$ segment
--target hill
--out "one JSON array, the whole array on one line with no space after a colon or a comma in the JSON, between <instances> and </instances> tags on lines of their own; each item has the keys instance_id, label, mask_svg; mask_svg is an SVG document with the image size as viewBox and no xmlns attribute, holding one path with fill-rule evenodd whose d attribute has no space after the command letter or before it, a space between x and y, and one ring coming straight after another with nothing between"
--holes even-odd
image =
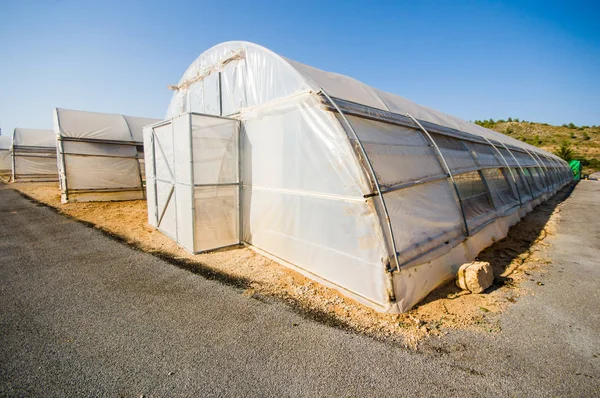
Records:
<instances>
[{"instance_id":1,"label":"hill","mask_svg":"<svg viewBox=\"0 0 600 398\"><path fill-rule=\"evenodd\" d=\"M590 174L594 172L600 171L600 126L577 126L572 123L556 126L545 123L540 123L525 121L521 121L517 119L508 118L507 120L476 120L475 123L487 128L494 130L543 149L550 152L555 153L561 145L565 142L575 151L574 159L581 160L584 167L583 174Z\"/></svg>"}]
</instances>

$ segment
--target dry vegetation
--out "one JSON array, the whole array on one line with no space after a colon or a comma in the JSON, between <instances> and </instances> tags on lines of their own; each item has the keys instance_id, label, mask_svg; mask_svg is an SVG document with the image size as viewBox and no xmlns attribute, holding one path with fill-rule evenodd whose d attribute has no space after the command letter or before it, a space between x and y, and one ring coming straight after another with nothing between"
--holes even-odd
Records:
<instances>
[{"instance_id":1,"label":"dry vegetation","mask_svg":"<svg viewBox=\"0 0 600 398\"><path fill-rule=\"evenodd\" d=\"M242 294L266 302L284 302L305 316L334 326L415 348L422 338L429 335L442 335L453 329L469 329L490 333L501 331L497 314L528 292L519 285L521 281L530 279L535 281L549 261L543 254L548 243L544 239L553 233L559 214L557 206L568 193L563 191L528 215L525 220L512 229L508 237L482 252L478 259L490 262L495 269L496 281L486 294L464 294L451 282L429 295L420 306L405 314L398 315L380 314L343 296L336 291L323 286L246 248L241 247L197 255L192 255L180 248L170 239L148 225L145 201L78 203L61 204L56 184L16 183L10 186L36 201L44 203L62 213L85 222L129 244L211 279L216 279L239 288Z\"/></svg>"},{"instance_id":2,"label":"dry vegetation","mask_svg":"<svg viewBox=\"0 0 600 398\"><path fill-rule=\"evenodd\" d=\"M567 142L574 149L576 154L575 158L583 161L584 166L583 171L586 174L591 174L600 170L600 126L577 126L572 123L556 126L545 123L539 123L524 121L516 121L509 118L508 120L491 120L475 121L475 123L494 130L543 149L550 152L555 153L563 142Z\"/></svg>"}]
</instances>

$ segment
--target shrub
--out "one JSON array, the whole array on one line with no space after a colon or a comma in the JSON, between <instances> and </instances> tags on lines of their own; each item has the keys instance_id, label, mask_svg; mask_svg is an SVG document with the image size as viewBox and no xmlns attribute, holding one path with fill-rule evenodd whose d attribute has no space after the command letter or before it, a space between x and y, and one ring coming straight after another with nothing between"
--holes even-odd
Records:
<instances>
[{"instance_id":1,"label":"shrub","mask_svg":"<svg viewBox=\"0 0 600 398\"><path fill-rule=\"evenodd\" d=\"M563 159L568 162L574 159L575 155L575 151L571 147L568 141L563 141L558 149L555 153L555 154Z\"/></svg>"}]
</instances>

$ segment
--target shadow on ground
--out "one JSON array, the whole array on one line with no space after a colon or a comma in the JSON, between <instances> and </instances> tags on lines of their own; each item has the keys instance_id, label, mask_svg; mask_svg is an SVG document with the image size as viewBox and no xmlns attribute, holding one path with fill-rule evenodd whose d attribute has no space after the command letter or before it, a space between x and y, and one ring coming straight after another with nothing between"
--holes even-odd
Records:
<instances>
[{"instance_id":1,"label":"shadow on ground","mask_svg":"<svg viewBox=\"0 0 600 398\"><path fill-rule=\"evenodd\" d=\"M395 344L406 339L399 340L395 337L408 335L419 338L439 329L443 324L442 319L451 317L442 299L457 297L460 291L452 281L431 293L416 309L402 316L378 313L357 304L352 313L341 313L333 311L330 307L319 306L283 291L275 293L262 293L252 288L252 280L220 271L198 261L180 257L166 251L156 250L148 251L139 245L98 225L74 217L49 204L40 201L20 191L16 191L33 202L99 231L110 238L160 258L178 267L197 274L205 278L239 289L241 293L253 299L267 303L283 303L302 317L330 326L365 335L387 343ZM479 260L490 262L494 269L495 275L505 275L497 277L494 284L487 292L491 292L514 282L509 273L510 268L523 263L532 253L532 244L545 237L547 223L557 206L570 196L576 184L573 183L565 187L548 200L537 207L517 224L509 230L508 236L485 250L478 256ZM426 320L416 318L422 317L418 310L425 308L425 304L432 304L432 308L443 307L445 312L430 311ZM238 246L219 249L216 251L226 251L235 250ZM474 320L479 323L481 316L474 316ZM462 314L462 308L456 312Z\"/></svg>"}]
</instances>

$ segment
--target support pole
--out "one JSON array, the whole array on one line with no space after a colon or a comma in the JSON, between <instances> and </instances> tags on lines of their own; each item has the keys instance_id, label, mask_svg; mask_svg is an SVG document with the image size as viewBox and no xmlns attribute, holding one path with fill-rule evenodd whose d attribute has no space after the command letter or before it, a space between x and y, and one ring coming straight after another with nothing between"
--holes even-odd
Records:
<instances>
[{"instance_id":1,"label":"support pole","mask_svg":"<svg viewBox=\"0 0 600 398\"><path fill-rule=\"evenodd\" d=\"M523 180L526 186L527 186L532 197L533 200L533 197L534 193L530 183L529 182L526 177L525 172L523 168L518 160L515 156L508 148L504 143L500 142L507 151L511 156L516 163L523 175Z\"/></svg>"},{"instance_id":2,"label":"support pole","mask_svg":"<svg viewBox=\"0 0 600 398\"><path fill-rule=\"evenodd\" d=\"M192 231L192 252L196 254L196 215L195 202L194 169L193 164L194 160L193 143L193 133L192 135L193 127L192 113L188 113L188 130L189 148L190 170L190 185L191 197Z\"/></svg>"},{"instance_id":3,"label":"support pole","mask_svg":"<svg viewBox=\"0 0 600 398\"><path fill-rule=\"evenodd\" d=\"M529 155L534 161L538 166L538 167L540 170L541 173L542 171L542 169L546 166L542 166L542 165L538 159L531 152L524 148L523 148ZM545 183L544 191L548 192L547 181L545 177L544 180L546 180L546 185Z\"/></svg>"},{"instance_id":4,"label":"support pole","mask_svg":"<svg viewBox=\"0 0 600 398\"><path fill-rule=\"evenodd\" d=\"M223 109L222 92L223 94L222 87L222 73L220 72L218 72L218 76L219 96L219 115L222 116L223 116Z\"/></svg>"},{"instance_id":5,"label":"support pole","mask_svg":"<svg viewBox=\"0 0 600 398\"><path fill-rule=\"evenodd\" d=\"M522 206L522 201L520 192L517 181L512 170L510 166L505 158L499 150L490 140L485 137L483 137L496 151L500 156L502 160L506 166L513 181L517 192L517 196L518 196L520 206Z\"/></svg>"},{"instance_id":6,"label":"support pole","mask_svg":"<svg viewBox=\"0 0 600 398\"><path fill-rule=\"evenodd\" d=\"M156 225L158 229L158 196L156 176L156 147L155 142L157 139L155 132L154 127L152 127L151 134L152 156L153 168L154 190L155 213ZM171 121L172 124L172 118Z\"/></svg>"},{"instance_id":7,"label":"support pole","mask_svg":"<svg viewBox=\"0 0 600 398\"><path fill-rule=\"evenodd\" d=\"M395 264L397 271L400 271L400 265L398 259L398 253L396 245L392 226L385 200L381 191L378 179L364 147L355 130L342 111L329 95L322 89L321 92L338 112L354 138L359 148L361 155L365 162L370 175L370 178L374 186L381 203L382 209L384 213L385 221L387 227Z\"/></svg>"},{"instance_id":8,"label":"support pole","mask_svg":"<svg viewBox=\"0 0 600 398\"><path fill-rule=\"evenodd\" d=\"M460 194L457 184L449 167L440 149L436 143L433 138L425 128L419 123L417 119L413 117L410 113L406 113L406 116L412 119L412 120L418 127L428 138L432 144L438 156L438 160L442 166L444 170L448 175L453 185L456 196L461 213L465 230L466 237L470 235L470 234L462 200Z\"/></svg>"},{"instance_id":9,"label":"support pole","mask_svg":"<svg viewBox=\"0 0 600 398\"><path fill-rule=\"evenodd\" d=\"M14 151L15 151L14 145L15 137L15 131L13 130L12 140L11 145L11 152L10 150L12 161L12 182L15 182L16 180L16 166L15 155Z\"/></svg>"}]
</instances>

